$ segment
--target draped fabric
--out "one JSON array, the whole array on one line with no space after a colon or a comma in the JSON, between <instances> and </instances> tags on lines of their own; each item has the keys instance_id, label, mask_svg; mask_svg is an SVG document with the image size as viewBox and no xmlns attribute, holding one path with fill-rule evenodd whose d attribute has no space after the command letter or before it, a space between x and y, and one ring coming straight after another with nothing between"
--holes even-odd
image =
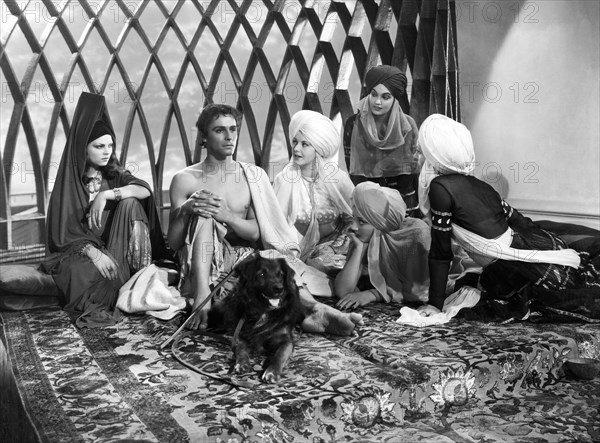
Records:
<instances>
[{"instance_id":1,"label":"draped fabric","mask_svg":"<svg viewBox=\"0 0 600 443\"><path fill-rule=\"evenodd\" d=\"M96 121L102 120L111 131L114 143L115 137L107 111L104 97L83 92L79 99L72 122L55 181L50 200L47 219L47 253L71 253L89 242L100 248L102 243L92 231L88 229L85 217L85 211L89 203L89 194L82 180L86 167L86 149L89 137Z\"/></svg>"},{"instance_id":2,"label":"draped fabric","mask_svg":"<svg viewBox=\"0 0 600 443\"><path fill-rule=\"evenodd\" d=\"M47 220L47 257L41 266L42 270L52 274L59 288L67 298L67 307L77 311L85 311L90 303L113 308L118 288L130 276L130 266L126 261L130 250L142 253L147 250L143 238L132 240L131 235L135 232L141 237L150 237L153 259L168 258L168 252L165 245L157 211L152 196L139 202L135 199L126 199L119 202L108 201L102 216L102 229L89 229L85 215L90 204L90 195L82 180L86 167L86 148L95 123L100 120L109 130L115 142L114 132L107 111L104 97L83 92L78 102L50 199ZM91 244L108 255L112 255L119 269L120 274L118 279L111 281L102 277L91 260L78 254L85 244ZM118 167L113 170L104 172L100 191L131 185L143 186L151 192L151 187L144 181L136 178L128 171ZM143 222L147 229L136 228L135 222ZM141 261L132 258L139 266ZM128 201L135 200L135 204Z\"/></svg>"},{"instance_id":3,"label":"draped fabric","mask_svg":"<svg viewBox=\"0 0 600 443\"><path fill-rule=\"evenodd\" d=\"M417 135L418 131L413 119L403 113L397 100L392 106L387 118L385 133L380 137L376 128L375 121L370 109L367 96L358 103L358 112L350 140L350 173L354 175L362 175L366 177L379 177L394 176L402 174L411 174L419 172L419 157L417 153Z\"/></svg>"},{"instance_id":4,"label":"draped fabric","mask_svg":"<svg viewBox=\"0 0 600 443\"><path fill-rule=\"evenodd\" d=\"M414 218L405 218L406 206L398 191L369 182L363 182L356 187L353 196L354 214L371 224L375 229L369 242L367 255L369 276L372 284L386 301L426 301L428 294L428 254L431 240L429 227L424 221Z\"/></svg>"},{"instance_id":5,"label":"draped fabric","mask_svg":"<svg viewBox=\"0 0 600 443\"><path fill-rule=\"evenodd\" d=\"M577 268L581 261L579 256L575 250L571 249L545 250L516 249L511 247L514 231L509 227L507 231L499 237L495 239L487 239L463 228L458 225L453 223L452 228L453 237L474 259L477 263L477 257L483 257L492 260L498 259L503 260L517 261L529 263L542 263L555 264ZM489 263L479 263L484 265Z\"/></svg>"},{"instance_id":6,"label":"draped fabric","mask_svg":"<svg viewBox=\"0 0 600 443\"><path fill-rule=\"evenodd\" d=\"M380 65L370 69L365 76L365 87L367 94L357 105L358 112L351 137L350 146L350 163L349 170L350 174L369 178L380 177L391 177L403 174L418 174L420 165L417 153L417 137L418 129L413 119L405 115L400 108L399 101L405 93L407 81L405 74L397 67L386 65ZM372 89L382 84L394 97L394 102L383 125L383 135L378 130L369 103L369 96Z\"/></svg>"},{"instance_id":7,"label":"draped fabric","mask_svg":"<svg viewBox=\"0 0 600 443\"><path fill-rule=\"evenodd\" d=\"M324 222L334 225L339 218L351 216L351 198L354 187L347 173L341 170L337 163L337 156L341 141L340 134L331 120L319 113L312 111L300 111L292 117L290 124L290 138L294 138L300 132L316 151L316 174L313 179L303 179L299 166L292 162L288 163L276 177L273 185L277 198L290 227L294 226L298 220L301 210L309 214L310 221L303 235L298 232L300 238L301 259L305 261L320 240L319 219L325 211L335 215L335 220L328 220ZM321 199L325 204L318 205L316 194L326 197Z\"/></svg>"},{"instance_id":8,"label":"draped fabric","mask_svg":"<svg viewBox=\"0 0 600 443\"><path fill-rule=\"evenodd\" d=\"M108 127L115 143L114 133L103 96L83 92L79 99L72 122L59 167L50 199L47 220L47 250L48 260L55 253L73 253L89 242L98 247L103 245L101 239L88 228L85 214L89 204L89 192L84 185L82 178L86 167L86 145L96 121L101 120ZM150 235L153 245L153 259L160 259L168 255L153 197L151 196L142 202L148 217ZM152 192L151 188L145 181L135 178L129 171L120 169L112 177L104 176L109 189L132 184L142 186Z\"/></svg>"}]
</instances>

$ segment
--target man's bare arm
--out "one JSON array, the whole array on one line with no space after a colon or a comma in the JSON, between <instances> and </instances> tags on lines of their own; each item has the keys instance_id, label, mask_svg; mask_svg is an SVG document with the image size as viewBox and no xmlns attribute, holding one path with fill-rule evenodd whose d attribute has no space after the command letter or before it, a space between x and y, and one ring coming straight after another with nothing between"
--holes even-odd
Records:
<instances>
[{"instance_id":1,"label":"man's bare arm","mask_svg":"<svg viewBox=\"0 0 600 443\"><path fill-rule=\"evenodd\" d=\"M240 238L251 241L258 241L260 237L260 231L252 205L250 205L246 218L243 218L231 212L227 206L225 201L221 200L222 205L218 214L214 215L215 220L225 224L239 236Z\"/></svg>"},{"instance_id":2,"label":"man's bare arm","mask_svg":"<svg viewBox=\"0 0 600 443\"><path fill-rule=\"evenodd\" d=\"M186 183L189 178L185 174L177 173L174 177L170 186L170 196L171 206L169 218L168 239L168 243L173 250L178 250L184 245L185 241L186 228L191 214L190 210L192 203L186 194Z\"/></svg>"}]
</instances>

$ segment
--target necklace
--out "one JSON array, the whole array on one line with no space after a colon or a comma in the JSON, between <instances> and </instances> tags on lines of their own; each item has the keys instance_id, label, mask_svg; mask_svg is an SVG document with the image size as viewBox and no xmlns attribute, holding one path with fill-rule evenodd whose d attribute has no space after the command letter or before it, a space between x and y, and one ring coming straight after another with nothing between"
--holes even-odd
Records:
<instances>
[{"instance_id":1,"label":"necklace","mask_svg":"<svg viewBox=\"0 0 600 443\"><path fill-rule=\"evenodd\" d=\"M97 193L100 189L102 182L102 174L100 170L98 170L94 176L88 177L84 177L84 182L86 187L91 194Z\"/></svg>"}]
</instances>

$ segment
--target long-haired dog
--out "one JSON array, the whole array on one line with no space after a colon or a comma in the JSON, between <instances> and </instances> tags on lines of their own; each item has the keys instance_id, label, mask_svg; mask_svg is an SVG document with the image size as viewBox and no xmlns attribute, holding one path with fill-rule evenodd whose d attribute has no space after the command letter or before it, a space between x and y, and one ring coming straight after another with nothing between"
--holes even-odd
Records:
<instances>
[{"instance_id":1,"label":"long-haired dog","mask_svg":"<svg viewBox=\"0 0 600 443\"><path fill-rule=\"evenodd\" d=\"M224 298L213 304L208 316L208 328L225 329L233 333L233 349L235 360L234 373L245 373L251 368L250 357L256 352L265 351L268 356L265 364L266 368L262 376L262 380L269 383L277 383L285 366L293 352L294 344L293 329L303 318L298 288L294 279L294 273L281 254L273 254L269 251L264 251L259 254L254 254L237 265L236 269L239 280L234 289Z\"/></svg>"}]
</instances>

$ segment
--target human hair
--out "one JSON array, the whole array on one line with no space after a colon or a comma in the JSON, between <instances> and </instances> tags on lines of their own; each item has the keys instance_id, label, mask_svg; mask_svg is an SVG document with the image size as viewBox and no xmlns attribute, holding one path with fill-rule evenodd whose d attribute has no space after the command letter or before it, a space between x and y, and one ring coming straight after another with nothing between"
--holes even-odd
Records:
<instances>
[{"instance_id":1,"label":"human hair","mask_svg":"<svg viewBox=\"0 0 600 443\"><path fill-rule=\"evenodd\" d=\"M124 171L124 169L120 163L116 155L115 151L113 151L110 156L108 163L104 166L98 168L101 172L104 177L109 178L113 178L119 173ZM116 140L114 135L110 134L112 138L113 144L113 149L116 149ZM87 165L87 148L89 142L86 146L86 167Z\"/></svg>"},{"instance_id":2,"label":"human hair","mask_svg":"<svg viewBox=\"0 0 600 443\"><path fill-rule=\"evenodd\" d=\"M201 136L206 137L210 123L212 122L221 116L231 116L235 119L238 129L240 127L242 114L235 108L229 105L223 104L210 104L204 107L197 121L196 126Z\"/></svg>"},{"instance_id":3,"label":"human hair","mask_svg":"<svg viewBox=\"0 0 600 443\"><path fill-rule=\"evenodd\" d=\"M122 172L125 170L120 163L114 152L111 155L109 160L106 166L100 168L103 175L108 178L114 178L118 172Z\"/></svg>"}]
</instances>

